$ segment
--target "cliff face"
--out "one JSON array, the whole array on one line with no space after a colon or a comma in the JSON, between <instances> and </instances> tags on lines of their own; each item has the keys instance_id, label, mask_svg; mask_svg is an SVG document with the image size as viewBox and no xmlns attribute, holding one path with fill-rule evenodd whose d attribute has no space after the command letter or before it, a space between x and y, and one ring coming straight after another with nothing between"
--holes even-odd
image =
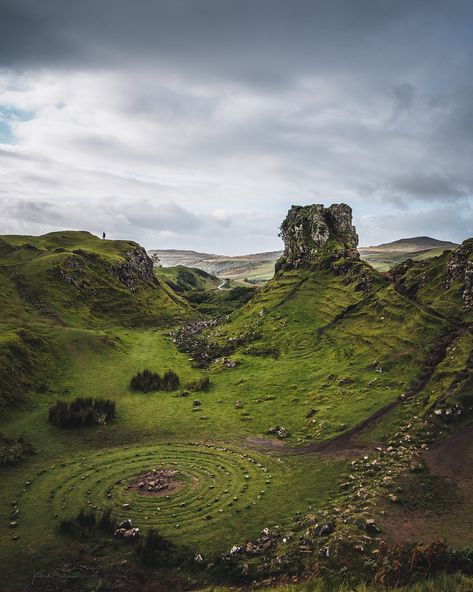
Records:
<instances>
[{"instance_id":1,"label":"cliff face","mask_svg":"<svg viewBox=\"0 0 473 592\"><path fill-rule=\"evenodd\" d=\"M347 204L334 204L326 208L320 203L307 206L292 206L281 226L280 235L284 242L285 248L282 256L276 264L276 271L312 266L323 255L339 259L343 258L355 260L359 260L359 254L357 250L358 238L355 228L352 224L352 210Z\"/></svg>"},{"instance_id":2,"label":"cliff face","mask_svg":"<svg viewBox=\"0 0 473 592\"><path fill-rule=\"evenodd\" d=\"M137 244L125 254L125 262L118 266L111 268L112 273L124 284L132 291L135 291L141 282L152 286L155 282L153 270L153 260L147 254L144 248Z\"/></svg>"}]
</instances>

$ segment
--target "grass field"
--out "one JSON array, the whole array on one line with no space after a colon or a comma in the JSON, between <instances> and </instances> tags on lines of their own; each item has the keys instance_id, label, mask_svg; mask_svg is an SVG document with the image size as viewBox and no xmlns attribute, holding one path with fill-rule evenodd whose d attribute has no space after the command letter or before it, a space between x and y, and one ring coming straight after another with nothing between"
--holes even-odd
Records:
<instances>
[{"instance_id":1,"label":"grass field","mask_svg":"<svg viewBox=\"0 0 473 592\"><path fill-rule=\"evenodd\" d=\"M353 458L366 459L365 451L383 457L373 446L386 445L408 424L421 425L420 416L437 405L461 402L469 389L472 341L465 325L432 362L440 338L457 328L450 314L458 315L462 287L457 281L440 299L434 295L441 282L442 257L422 265L430 283L421 285L417 302L395 290L394 284L362 262L339 262L340 268L321 265L317 270L298 269L277 276L225 320L202 331L202 346L230 347L230 352L204 369L197 368L191 355L177 350L172 333L179 321L202 319L202 313L142 265L136 246L99 240L86 233L61 233L44 237L8 237L0 243L0 276L4 311L1 315L0 366L2 414L0 429L3 436L29 440L37 451L21 462L0 467L0 549L2 585L24 590L34 571L70 561L92 564L97 553L102 571L122 561L134 563L132 548L99 536L85 542L60 534L58 527L62 519L75 517L82 508L111 509L116 520L130 517L143 534L152 528L210 561L233 547L255 539L264 528L283 533L277 553L288 558L298 545L307 546L306 529L330 515L366 516L374 511L374 499L359 493L372 487L363 475L351 475L360 488L356 494L340 490L342 481L350 478ZM95 397L115 400L117 415L108 425L62 430L48 423L48 409L59 399L70 401L78 397ZM146 368L161 374L172 368L180 377L180 390L143 393L130 391L130 378ZM161 496L144 495L129 485L156 468L175 470L176 489ZM368 420L354 445L330 454L316 447L347 434ZM210 390L189 393L186 384L205 375L210 378ZM411 406L399 406L399 396L407 391L416 396ZM282 442L268 431L282 425L289 436ZM199 289L215 291L215 281L204 276ZM369 424L369 419L390 404L392 409L378 421ZM463 531L459 544L473 544L471 536ZM350 527L350 520L340 525L341 538ZM419 281L414 270L409 270L408 281ZM176 269L167 277L177 281ZM193 274L183 276L192 284Z\"/></svg>"},{"instance_id":2,"label":"grass field","mask_svg":"<svg viewBox=\"0 0 473 592\"><path fill-rule=\"evenodd\" d=\"M366 584L336 583L324 581L311 581L301 584L286 585L270 588L263 588L262 592L297 592L386 592L387 588L380 586ZM457 575L441 575L430 580L407 586L403 586L389 589L398 592L473 592L473 578L467 576ZM205 590L205 592L225 592L229 589L211 587Z\"/></svg>"},{"instance_id":3,"label":"grass field","mask_svg":"<svg viewBox=\"0 0 473 592\"><path fill-rule=\"evenodd\" d=\"M296 514L321 508L334 488L345 462L331 462L313 457L274 456L251 449L245 437L257 434L274 422L287 420L295 405L284 401L270 401L257 407L257 422L247 421L235 407L236 396L244 400L239 377L244 371L213 376L210 392L198 393L203 405L194 411L191 398L169 392L131 393L128 387L130 378L138 368L150 367L161 372L169 368L177 369L183 383L202 374L190 366L185 355L177 353L163 331L121 330L111 333L64 329L55 335L57 350L63 358L60 371L49 392L37 398L34 403L8 413L2 424L2 432L11 436L25 434L39 452L27 461L2 471L2 486L0 494L0 554L5 569L12 573L33 562L47 563L64 543L57 531L59 519L76 514L82 506L112 507L117 518L130 516L142 530L155 525L170 539L184 542L207 556L227 551L233 544L256 536L263 527L277 527L290 529ZM47 423L47 409L58 398L68 399L89 395L113 398L117 405L117 419L109 425L85 429L61 430ZM183 480L183 488L170 498L147 498L125 490L125 486L133 477L157 467L177 468ZM18 527L13 531L8 528L12 500L19 508ZM131 503L130 511L122 509L125 503ZM294 417L290 427L298 425ZM18 547L24 550L18 557Z\"/></svg>"}]
</instances>

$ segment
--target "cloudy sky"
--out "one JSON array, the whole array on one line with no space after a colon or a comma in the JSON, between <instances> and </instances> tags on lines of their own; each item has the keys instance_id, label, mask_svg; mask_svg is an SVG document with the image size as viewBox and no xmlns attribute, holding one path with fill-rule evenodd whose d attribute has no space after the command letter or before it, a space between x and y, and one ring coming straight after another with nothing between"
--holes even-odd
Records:
<instances>
[{"instance_id":1,"label":"cloudy sky","mask_svg":"<svg viewBox=\"0 0 473 592\"><path fill-rule=\"evenodd\" d=\"M473 235L473 2L449 0L0 0L0 233L41 233L64 228L106 232L112 238L133 238L149 248L187 248L230 254L279 249L277 228L291 204L348 202L352 207L363 246L406 236L425 235L458 241Z\"/></svg>"}]
</instances>

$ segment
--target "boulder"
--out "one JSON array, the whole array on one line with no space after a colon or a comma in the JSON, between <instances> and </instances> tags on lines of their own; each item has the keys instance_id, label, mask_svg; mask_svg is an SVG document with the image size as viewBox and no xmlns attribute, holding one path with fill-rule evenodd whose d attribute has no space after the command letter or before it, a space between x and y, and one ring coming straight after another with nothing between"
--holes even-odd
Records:
<instances>
[{"instance_id":1,"label":"boulder","mask_svg":"<svg viewBox=\"0 0 473 592\"><path fill-rule=\"evenodd\" d=\"M139 535L139 528L132 528L130 529L126 529L123 534L123 538L126 539L133 539L138 537Z\"/></svg>"}]
</instances>

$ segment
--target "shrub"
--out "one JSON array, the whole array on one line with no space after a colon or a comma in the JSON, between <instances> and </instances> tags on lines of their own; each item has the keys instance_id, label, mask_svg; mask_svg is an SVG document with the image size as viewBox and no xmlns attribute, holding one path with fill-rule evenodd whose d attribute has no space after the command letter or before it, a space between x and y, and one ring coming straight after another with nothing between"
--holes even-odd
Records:
<instances>
[{"instance_id":1,"label":"shrub","mask_svg":"<svg viewBox=\"0 0 473 592\"><path fill-rule=\"evenodd\" d=\"M33 445L22 437L18 438L8 438L0 434L0 465L14 463L21 461L27 456L35 452Z\"/></svg>"},{"instance_id":2,"label":"shrub","mask_svg":"<svg viewBox=\"0 0 473 592\"><path fill-rule=\"evenodd\" d=\"M142 372L138 372L131 380L130 384L130 388L135 391L149 392L155 390L161 390L162 386L162 379L160 375L149 370L150 369L146 369Z\"/></svg>"},{"instance_id":3,"label":"shrub","mask_svg":"<svg viewBox=\"0 0 473 592\"><path fill-rule=\"evenodd\" d=\"M381 557L374 580L384 585L397 586L430 577L441 572L449 572L462 571L466 573L472 573L473 565L469 550L458 551L451 548L443 541L435 541L428 544L412 543L385 549L385 555Z\"/></svg>"},{"instance_id":4,"label":"shrub","mask_svg":"<svg viewBox=\"0 0 473 592\"><path fill-rule=\"evenodd\" d=\"M137 556L141 563L148 566L173 566L184 563L186 561L191 559L192 555L188 550L175 544L162 536L154 529L150 529L145 537L138 545L136 549Z\"/></svg>"},{"instance_id":5,"label":"shrub","mask_svg":"<svg viewBox=\"0 0 473 592\"><path fill-rule=\"evenodd\" d=\"M180 382L178 375L173 370L168 370L162 378L158 373L153 372L148 369L146 369L141 372L139 372L131 379L130 386L131 390L145 392L165 390L166 391L171 391L179 388Z\"/></svg>"},{"instance_id":6,"label":"shrub","mask_svg":"<svg viewBox=\"0 0 473 592\"><path fill-rule=\"evenodd\" d=\"M177 390L180 385L180 380L177 374L173 370L169 370L164 374L163 381L163 390L170 391Z\"/></svg>"},{"instance_id":7,"label":"shrub","mask_svg":"<svg viewBox=\"0 0 473 592\"><path fill-rule=\"evenodd\" d=\"M115 417L115 401L107 399L97 399L80 397L70 402L62 400L57 401L56 405L49 409L49 422L61 428L66 428L87 426L91 425L104 424Z\"/></svg>"},{"instance_id":8,"label":"shrub","mask_svg":"<svg viewBox=\"0 0 473 592\"><path fill-rule=\"evenodd\" d=\"M210 380L208 376L203 376L187 383L185 386L186 390L195 392L200 391L207 391L210 387Z\"/></svg>"},{"instance_id":9,"label":"shrub","mask_svg":"<svg viewBox=\"0 0 473 592\"><path fill-rule=\"evenodd\" d=\"M100 512L82 508L77 516L61 520L59 527L60 533L79 538L87 538L92 532L101 531L108 533L113 533L114 527L114 521L111 509L107 508Z\"/></svg>"}]
</instances>

